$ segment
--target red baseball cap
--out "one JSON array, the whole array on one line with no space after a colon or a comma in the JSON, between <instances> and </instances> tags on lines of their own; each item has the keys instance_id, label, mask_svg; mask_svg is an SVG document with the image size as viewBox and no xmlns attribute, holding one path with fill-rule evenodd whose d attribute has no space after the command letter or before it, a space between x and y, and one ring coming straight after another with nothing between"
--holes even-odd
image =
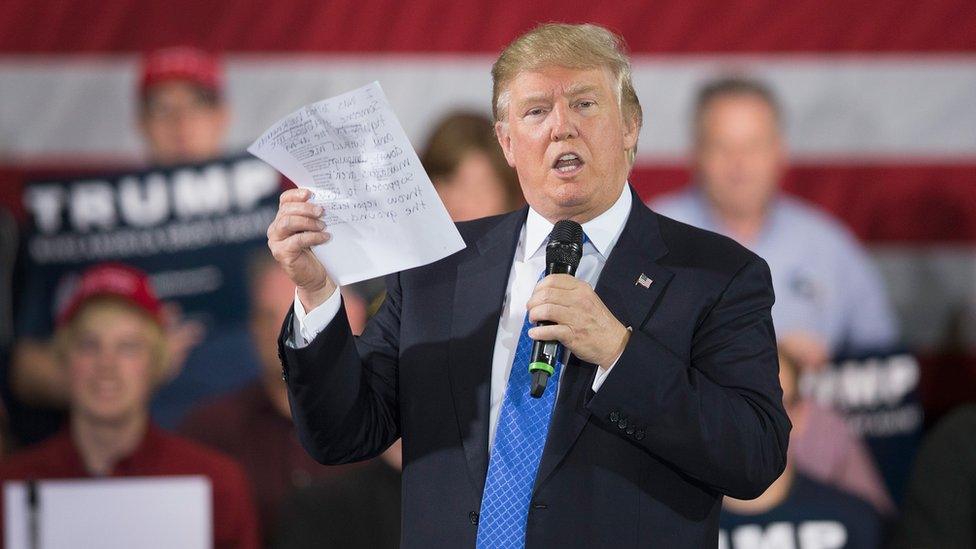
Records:
<instances>
[{"instance_id":1,"label":"red baseball cap","mask_svg":"<svg viewBox=\"0 0 976 549\"><path fill-rule=\"evenodd\" d=\"M95 297L112 296L122 298L148 313L158 322L162 323L162 305L153 290L147 274L133 267L119 263L102 263L85 270L78 278L70 282L71 287L65 289L66 298L57 311L55 322L58 327L65 325L74 317L86 302Z\"/></svg>"},{"instance_id":2,"label":"red baseball cap","mask_svg":"<svg viewBox=\"0 0 976 549\"><path fill-rule=\"evenodd\" d=\"M149 53L143 58L142 73L140 83L140 97L145 98L151 87L160 83L176 80L187 81L213 92L219 96L223 89L223 77L221 65L217 57L201 50L189 47L173 47L157 50Z\"/></svg>"}]
</instances>

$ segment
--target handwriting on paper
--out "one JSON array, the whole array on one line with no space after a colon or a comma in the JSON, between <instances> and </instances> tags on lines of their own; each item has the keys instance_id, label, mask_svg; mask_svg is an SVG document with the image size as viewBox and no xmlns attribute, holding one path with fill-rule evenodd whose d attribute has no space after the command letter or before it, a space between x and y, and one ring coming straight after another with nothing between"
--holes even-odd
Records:
<instances>
[{"instance_id":1,"label":"handwriting on paper","mask_svg":"<svg viewBox=\"0 0 976 549\"><path fill-rule=\"evenodd\" d=\"M306 106L278 121L249 147L248 151L270 164L298 185L313 192L313 201L323 205L326 212L322 218L334 238L313 250L340 285L429 263L462 249L464 245L378 83L374 83L344 94Z\"/></svg>"}]
</instances>

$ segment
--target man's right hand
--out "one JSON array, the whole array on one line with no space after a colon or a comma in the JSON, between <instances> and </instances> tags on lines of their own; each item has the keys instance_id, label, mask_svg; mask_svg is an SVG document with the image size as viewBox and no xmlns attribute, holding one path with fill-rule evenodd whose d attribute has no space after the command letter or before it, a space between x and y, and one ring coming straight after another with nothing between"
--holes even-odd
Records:
<instances>
[{"instance_id":1,"label":"man's right hand","mask_svg":"<svg viewBox=\"0 0 976 549\"><path fill-rule=\"evenodd\" d=\"M319 219L324 211L322 207L308 202L313 193L306 189L289 189L280 195L278 214L267 230L269 248L273 256L296 285L298 298L306 311L311 311L329 298L335 291L337 287L318 258L311 252L311 247L328 241L330 235L325 232L326 225Z\"/></svg>"}]
</instances>

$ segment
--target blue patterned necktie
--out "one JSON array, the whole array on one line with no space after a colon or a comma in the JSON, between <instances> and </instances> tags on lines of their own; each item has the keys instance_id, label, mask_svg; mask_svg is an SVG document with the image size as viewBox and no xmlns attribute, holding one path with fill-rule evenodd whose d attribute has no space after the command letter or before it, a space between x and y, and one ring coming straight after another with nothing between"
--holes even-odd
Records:
<instances>
[{"instance_id":1,"label":"blue patterned necktie","mask_svg":"<svg viewBox=\"0 0 976 549\"><path fill-rule=\"evenodd\" d=\"M524 549L529 506L541 456L546 440L557 392L558 383L566 351L560 346L559 359L542 396L537 399L530 396L531 375L528 370L533 342L527 332L532 325L527 313L523 324L498 422L483 495L476 545L478 549ZM584 234L584 243L588 241Z\"/></svg>"},{"instance_id":2,"label":"blue patterned necktie","mask_svg":"<svg viewBox=\"0 0 976 549\"><path fill-rule=\"evenodd\" d=\"M518 342L506 392L500 413L488 469L477 534L477 549L524 549L528 511L533 488L554 405L562 363L560 359L543 395L538 399L530 397L531 376L528 369L533 341L527 333L532 324L526 315Z\"/></svg>"}]
</instances>

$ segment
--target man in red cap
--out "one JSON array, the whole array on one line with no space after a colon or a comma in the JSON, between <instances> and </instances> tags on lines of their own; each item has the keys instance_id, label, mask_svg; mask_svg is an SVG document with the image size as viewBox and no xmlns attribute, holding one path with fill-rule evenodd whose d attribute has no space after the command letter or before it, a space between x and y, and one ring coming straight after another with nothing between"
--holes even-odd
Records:
<instances>
[{"instance_id":1,"label":"man in red cap","mask_svg":"<svg viewBox=\"0 0 976 549\"><path fill-rule=\"evenodd\" d=\"M66 368L70 387L70 419L67 428L41 443L14 455L0 464L0 481L12 480L185 475L208 476L212 486L214 547L258 547L259 539L255 505L243 470L232 458L161 430L149 420L149 400L168 359L162 323L162 307L143 272L121 264L100 264L82 273L56 315L55 353Z\"/></svg>"},{"instance_id":2,"label":"man in red cap","mask_svg":"<svg viewBox=\"0 0 976 549\"><path fill-rule=\"evenodd\" d=\"M219 61L213 56L196 49L185 47L175 47L155 51L144 57L139 90L140 128L146 140L152 162L161 165L205 161L220 156L229 120L229 115L223 98L223 75Z\"/></svg>"}]
</instances>

